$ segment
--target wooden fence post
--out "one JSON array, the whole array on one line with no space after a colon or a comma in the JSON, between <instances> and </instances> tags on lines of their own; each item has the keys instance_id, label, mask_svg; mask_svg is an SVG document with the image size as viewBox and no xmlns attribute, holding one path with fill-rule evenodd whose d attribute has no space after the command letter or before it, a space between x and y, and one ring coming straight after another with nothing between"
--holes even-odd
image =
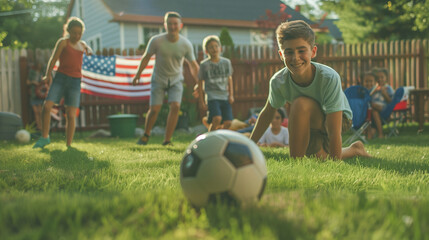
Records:
<instances>
[{"instance_id":1,"label":"wooden fence post","mask_svg":"<svg viewBox=\"0 0 429 240\"><path fill-rule=\"evenodd\" d=\"M19 63L20 79L20 83L21 89L20 87L21 99L21 107L22 111L21 115L24 126L29 123L29 110L28 112L29 106L29 98L28 89L26 81L27 80L28 72L27 55L25 50L23 50L21 55L19 58Z\"/></svg>"},{"instance_id":2,"label":"wooden fence post","mask_svg":"<svg viewBox=\"0 0 429 240\"><path fill-rule=\"evenodd\" d=\"M428 79L427 78L427 68L426 55L425 57L426 50L423 45L422 40L418 41L419 59L419 71L418 88L426 88Z\"/></svg>"}]
</instances>

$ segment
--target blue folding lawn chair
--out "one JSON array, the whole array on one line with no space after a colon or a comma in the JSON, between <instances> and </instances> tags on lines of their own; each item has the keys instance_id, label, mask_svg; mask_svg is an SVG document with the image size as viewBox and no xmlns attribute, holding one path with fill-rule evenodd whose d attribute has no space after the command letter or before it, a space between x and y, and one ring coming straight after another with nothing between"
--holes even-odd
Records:
<instances>
[{"instance_id":1,"label":"blue folding lawn chair","mask_svg":"<svg viewBox=\"0 0 429 240\"><path fill-rule=\"evenodd\" d=\"M366 129L370 126L371 122L368 116L368 110L369 104L371 99L368 90L362 86L352 86L346 89L344 92L348 101L353 114L352 123L352 129L351 127L352 134L344 143L344 145L349 145L356 140L359 139L365 143L368 143L363 134Z\"/></svg>"}]
</instances>

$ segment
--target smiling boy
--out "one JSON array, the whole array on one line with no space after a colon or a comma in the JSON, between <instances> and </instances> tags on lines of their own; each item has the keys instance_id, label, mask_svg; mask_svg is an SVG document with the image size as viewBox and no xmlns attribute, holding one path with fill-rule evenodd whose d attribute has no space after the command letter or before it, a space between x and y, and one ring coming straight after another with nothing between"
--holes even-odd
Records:
<instances>
[{"instance_id":1,"label":"smiling boy","mask_svg":"<svg viewBox=\"0 0 429 240\"><path fill-rule=\"evenodd\" d=\"M270 81L269 94L266 104L259 116L251 136L253 142L258 142L272 120L277 109L285 105L289 119L288 127L290 140L289 139L290 155L294 158L300 158L306 156L314 156L324 159L328 158L343 159L358 156L371 157L364 148L362 142L358 141L353 143L348 147L342 149L342 140L341 133L351 127L352 112L341 87L341 80L337 72L328 66L310 61L316 56L317 50L314 33L310 26L303 21L293 21L282 23L276 31L280 57L286 67L274 74Z\"/></svg>"},{"instance_id":2,"label":"smiling boy","mask_svg":"<svg viewBox=\"0 0 429 240\"><path fill-rule=\"evenodd\" d=\"M201 62L198 76L199 78L199 101L202 108L209 111L207 124L209 123L208 131L212 131L217 129L220 127L224 129L229 129L233 118L232 109L231 105L234 101L232 76L233 70L230 60L219 55L222 50L220 40L216 35L209 35L203 41L203 49L209 57ZM204 98L207 93L207 107Z\"/></svg>"},{"instance_id":3,"label":"smiling boy","mask_svg":"<svg viewBox=\"0 0 429 240\"><path fill-rule=\"evenodd\" d=\"M168 102L170 106L163 145L172 145L171 140L172 136L177 124L183 91L183 83L184 79L183 72L183 61L188 61L191 73L195 81L196 85L198 81L197 76L199 69L198 63L196 62L192 45L189 40L179 34L183 26L182 19L179 13L175 12L167 12L164 17L164 27L167 33L162 33L154 36L150 39L135 76L133 80L133 86L139 83L141 74L148 64L151 56L156 55L155 64L151 81L151 88L150 105L145 122L145 131L143 136L138 140L137 144L144 145L148 143L152 129L156 121L162 106L165 94L168 93Z\"/></svg>"}]
</instances>

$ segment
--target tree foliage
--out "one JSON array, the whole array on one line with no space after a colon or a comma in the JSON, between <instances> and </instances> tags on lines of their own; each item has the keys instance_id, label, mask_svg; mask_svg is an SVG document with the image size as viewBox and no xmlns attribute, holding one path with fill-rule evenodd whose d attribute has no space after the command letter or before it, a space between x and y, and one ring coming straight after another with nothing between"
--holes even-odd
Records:
<instances>
[{"instance_id":1,"label":"tree foliage","mask_svg":"<svg viewBox=\"0 0 429 240\"><path fill-rule=\"evenodd\" d=\"M395 1L365 0L322 0L322 9L333 12L338 15L339 19L337 25L343 34L344 41L349 43L356 42L361 42L375 40L389 40L400 39L423 38L429 36L429 10L429 1L423 0L399 0Z\"/></svg>"},{"instance_id":2,"label":"tree foliage","mask_svg":"<svg viewBox=\"0 0 429 240\"><path fill-rule=\"evenodd\" d=\"M219 38L220 41L222 46L224 47L224 51L223 56L229 58L233 57L234 53L234 43L232 38L227 28L222 28Z\"/></svg>"},{"instance_id":3,"label":"tree foliage","mask_svg":"<svg viewBox=\"0 0 429 240\"><path fill-rule=\"evenodd\" d=\"M19 48L23 47L36 48L52 48L57 40L62 34L62 27L63 25L65 12L69 1L63 0L50 1L34 0L0 0L0 47L4 47Z\"/></svg>"}]
</instances>

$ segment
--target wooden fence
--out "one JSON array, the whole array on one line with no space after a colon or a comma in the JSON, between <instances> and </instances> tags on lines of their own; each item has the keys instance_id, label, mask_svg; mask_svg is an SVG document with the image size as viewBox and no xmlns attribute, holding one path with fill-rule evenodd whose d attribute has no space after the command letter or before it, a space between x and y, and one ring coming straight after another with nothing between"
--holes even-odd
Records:
<instances>
[{"instance_id":1,"label":"wooden fence","mask_svg":"<svg viewBox=\"0 0 429 240\"><path fill-rule=\"evenodd\" d=\"M322 45L318 46L318 53L315 60L332 67L342 76L344 88L360 83L360 75L374 67L384 67L390 70L390 84L395 88L402 86L414 86L419 89L428 87L427 61L429 56L428 40L408 40L404 41L381 42L357 44L342 44ZM268 93L269 80L274 73L284 67L275 49L269 46L240 46L233 50L234 57L231 59L234 70L233 74L235 102L233 106L234 116L240 119L248 118L249 109L255 107L262 107L265 103ZM139 114L139 125L143 124L143 114L148 110L148 101L127 101L110 99L83 94L81 104L81 128L92 129L108 126L107 116L117 112ZM36 54L29 50L26 57L21 57L21 86L25 87L23 80L26 79L26 70L36 56L46 62L49 56L49 50L40 51ZM131 49L124 51L117 49L103 49L103 51L96 54L107 55L117 54L122 55L141 55L142 51ZM189 92L194 84L186 65L184 71L186 85ZM24 122L32 121L30 107L22 109L28 109L27 114L22 113ZM197 55L199 61L203 59L203 54L200 50ZM191 97L186 99L191 102L197 104ZM28 102L28 98L22 97L22 102ZM426 112L428 112L428 104L426 104Z\"/></svg>"},{"instance_id":2,"label":"wooden fence","mask_svg":"<svg viewBox=\"0 0 429 240\"><path fill-rule=\"evenodd\" d=\"M376 67L388 68L390 75L389 83L395 89L401 86L414 86L417 88L427 88L428 84L427 65L427 60L429 53L428 48L428 40L399 40L401 41L377 42L359 44L319 45L318 55L316 60L334 68L342 77L345 86L355 85L360 83L360 75L364 72Z\"/></svg>"},{"instance_id":3,"label":"wooden fence","mask_svg":"<svg viewBox=\"0 0 429 240\"><path fill-rule=\"evenodd\" d=\"M0 51L0 112L8 112L21 113L21 86L19 83L19 61L20 55L25 55L25 51L6 49L1 48Z\"/></svg>"}]
</instances>

